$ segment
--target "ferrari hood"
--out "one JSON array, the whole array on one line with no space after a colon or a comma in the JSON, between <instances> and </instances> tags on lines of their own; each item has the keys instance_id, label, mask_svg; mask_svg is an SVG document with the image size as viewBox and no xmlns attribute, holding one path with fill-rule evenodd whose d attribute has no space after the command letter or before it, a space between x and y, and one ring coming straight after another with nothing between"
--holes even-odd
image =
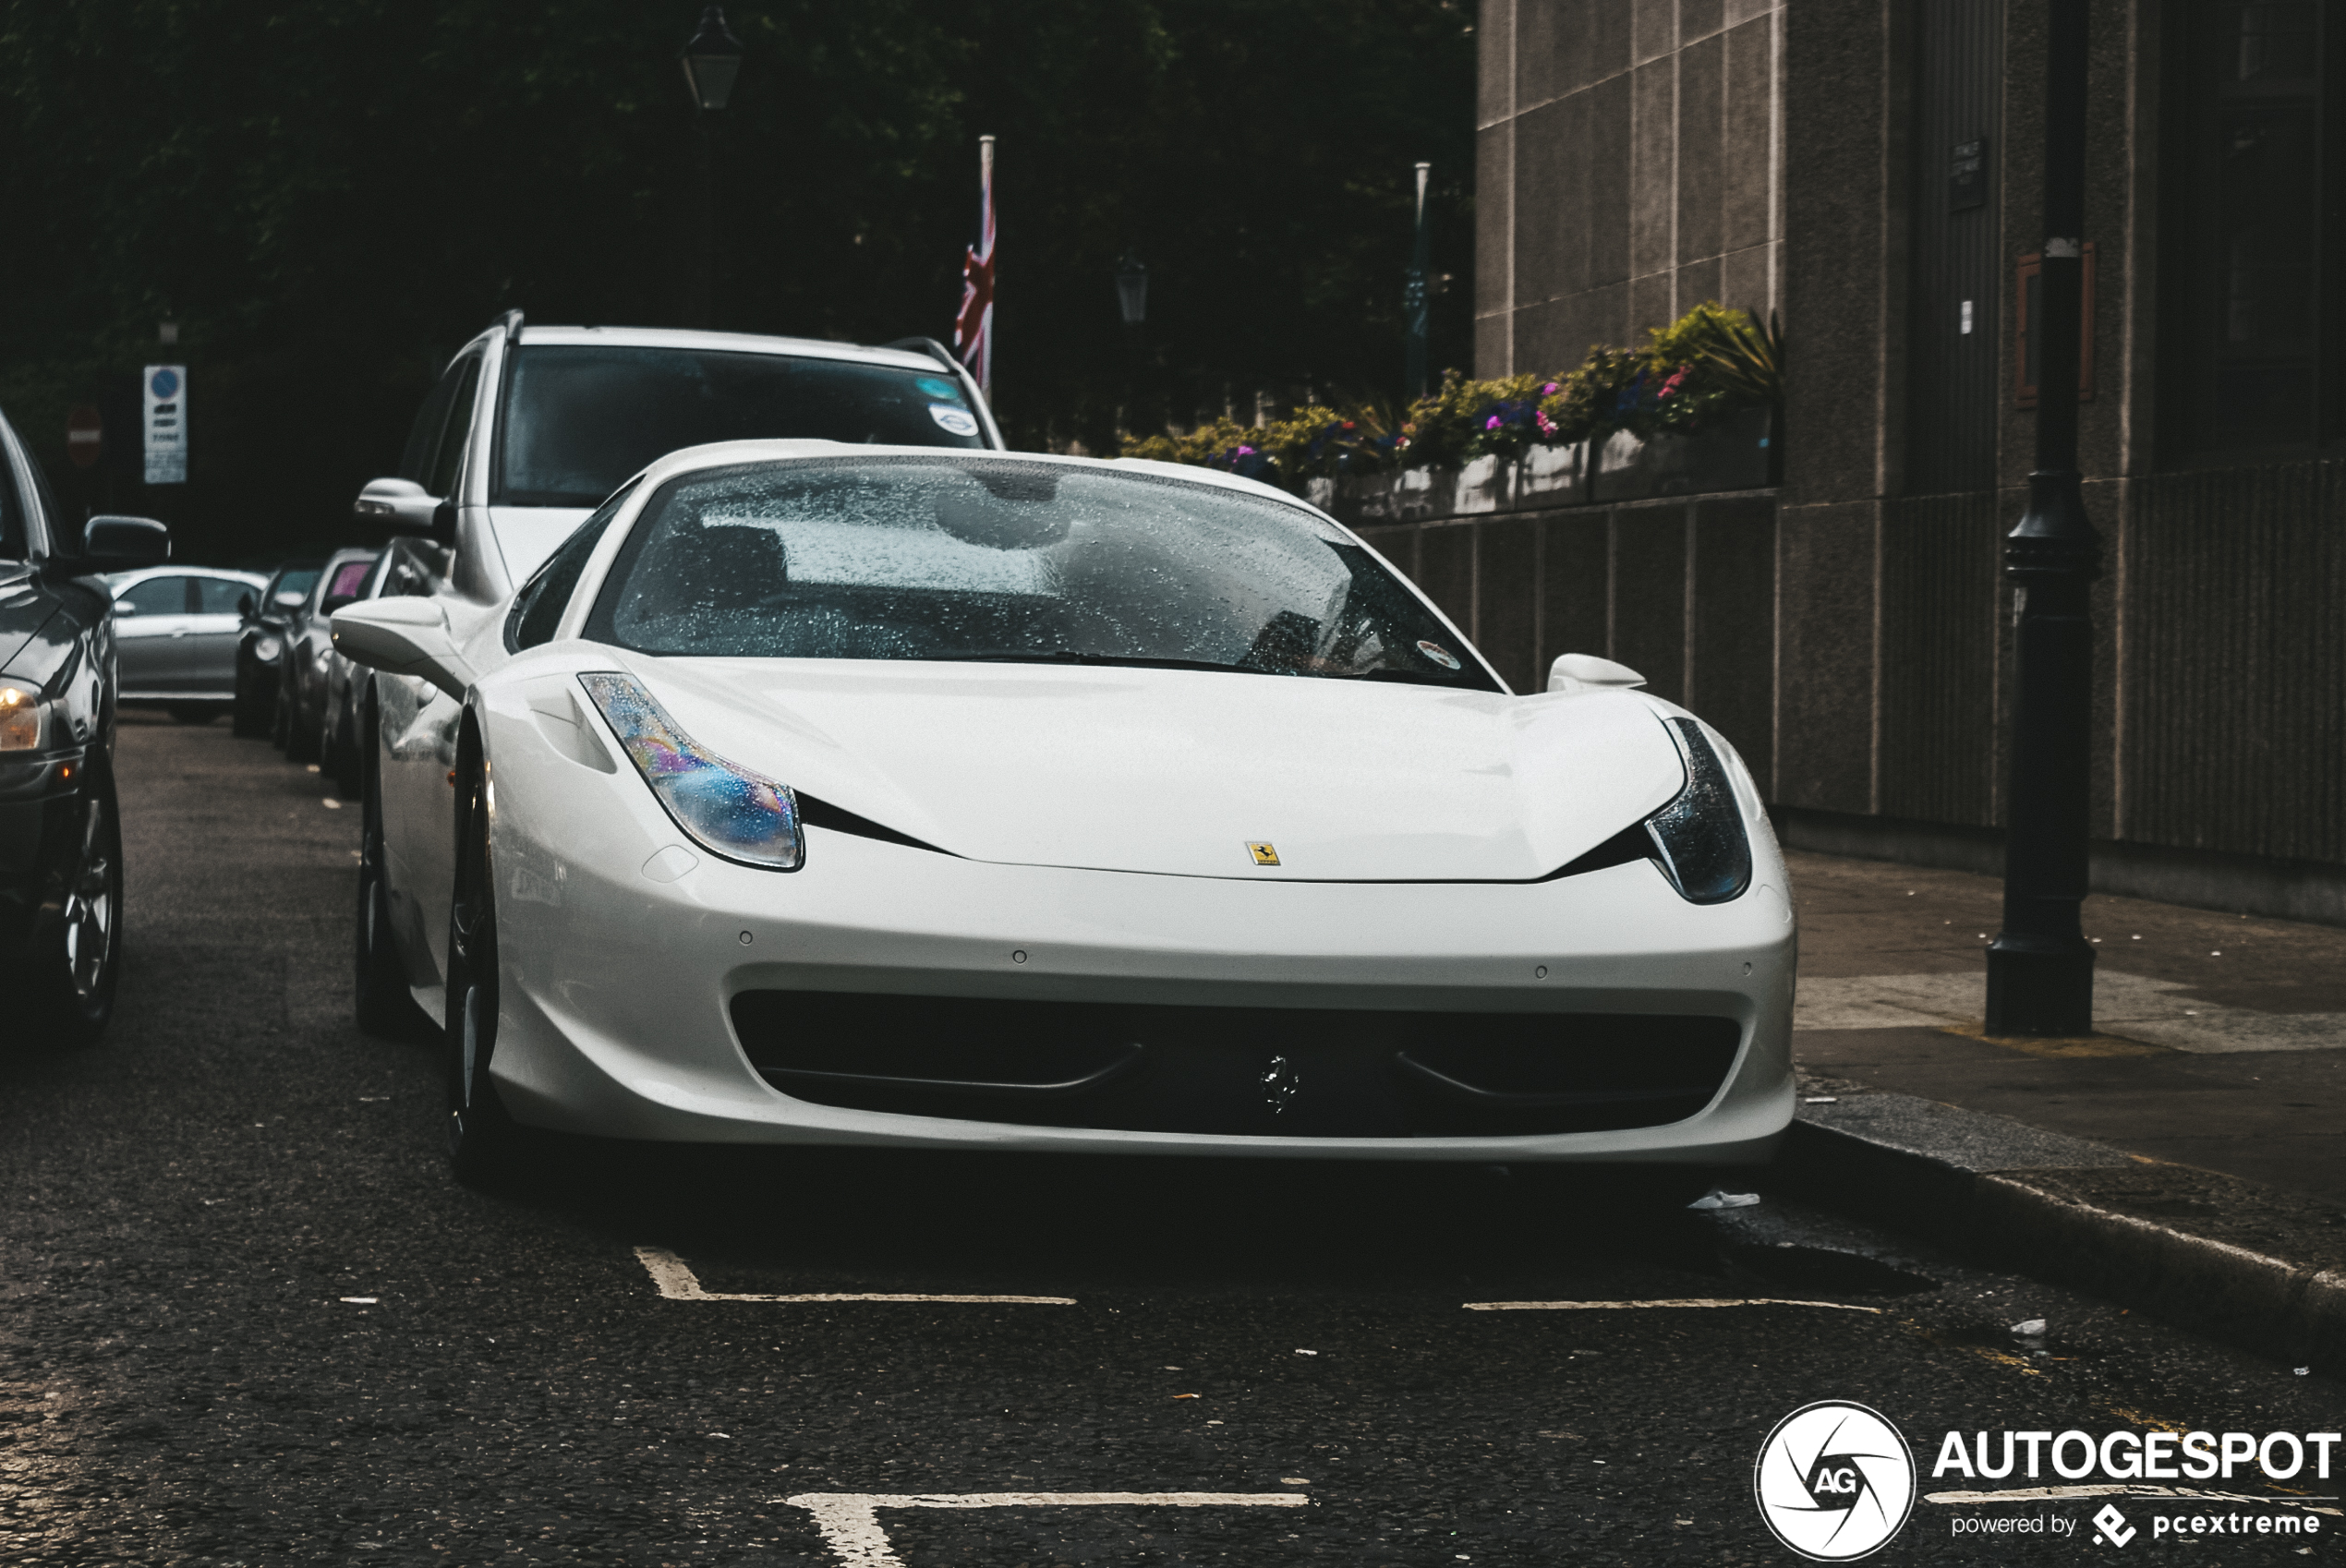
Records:
<instances>
[{"instance_id":1,"label":"ferrari hood","mask_svg":"<svg viewBox=\"0 0 2346 1568\"><path fill-rule=\"evenodd\" d=\"M822 801L961 857L989 862L1204 876L1324 881L1530 880L1550 874L1666 802L1684 786L1684 767L1650 700L1628 692L1522 697L1404 685L1214 672L1119 668L638 657L627 661L681 725L707 747Z\"/></svg>"}]
</instances>

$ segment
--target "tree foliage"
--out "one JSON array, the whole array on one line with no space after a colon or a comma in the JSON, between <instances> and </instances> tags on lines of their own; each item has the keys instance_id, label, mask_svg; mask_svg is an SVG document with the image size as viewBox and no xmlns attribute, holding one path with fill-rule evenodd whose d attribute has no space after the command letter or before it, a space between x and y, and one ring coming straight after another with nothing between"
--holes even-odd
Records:
<instances>
[{"instance_id":1,"label":"tree foliage","mask_svg":"<svg viewBox=\"0 0 2346 1568\"><path fill-rule=\"evenodd\" d=\"M192 547L224 559L339 536L357 485L392 465L416 403L447 353L505 308L540 320L662 325L679 320L696 238L695 123L674 56L699 7L627 0L354 0L264 9L229 0L0 0L0 188L9 239L0 253L0 403L61 476L65 416L161 355L190 364L192 483L182 492L76 493L173 516ZM1002 249L997 398L1015 441L1115 445L1116 428L1276 391L1389 394L1399 380L1401 271L1408 259L1412 163L1435 163L1436 271L1467 274L1473 63L1469 9L1448 0L1106 0L1079 7L1036 0L745 0L727 11L748 53L732 104L707 127L716 174L719 326L865 341L950 333L961 250L975 235L977 135L997 134ZM1119 321L1111 273L1128 248L1150 266L1149 323L1131 334ZM1437 363L1465 357L1469 306L1462 287L1437 306ZM178 350L153 346L163 319L182 324ZM110 417L110 447L134 436Z\"/></svg>"}]
</instances>

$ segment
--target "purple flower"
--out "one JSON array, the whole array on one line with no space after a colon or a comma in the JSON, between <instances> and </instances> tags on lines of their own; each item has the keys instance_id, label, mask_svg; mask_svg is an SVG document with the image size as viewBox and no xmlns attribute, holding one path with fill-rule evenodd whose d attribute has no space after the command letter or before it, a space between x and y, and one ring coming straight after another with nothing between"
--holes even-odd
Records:
<instances>
[{"instance_id":1,"label":"purple flower","mask_svg":"<svg viewBox=\"0 0 2346 1568\"><path fill-rule=\"evenodd\" d=\"M1493 415L1486 422L1485 430L1494 430L1499 428L1503 422L1499 416Z\"/></svg>"},{"instance_id":2,"label":"purple flower","mask_svg":"<svg viewBox=\"0 0 2346 1568\"><path fill-rule=\"evenodd\" d=\"M1255 454L1256 449L1250 446L1242 444L1236 448L1235 454L1242 457Z\"/></svg>"}]
</instances>

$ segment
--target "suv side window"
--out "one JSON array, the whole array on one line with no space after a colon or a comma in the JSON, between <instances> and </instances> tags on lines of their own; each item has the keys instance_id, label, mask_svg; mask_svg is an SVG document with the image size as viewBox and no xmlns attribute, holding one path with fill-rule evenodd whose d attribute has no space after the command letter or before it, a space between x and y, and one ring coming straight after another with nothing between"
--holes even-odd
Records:
<instances>
[{"instance_id":1,"label":"suv side window","mask_svg":"<svg viewBox=\"0 0 2346 1568\"><path fill-rule=\"evenodd\" d=\"M429 479L423 481L428 493L442 499L452 499L471 421L481 367L481 356L469 356L460 368L461 375L449 405L448 415Z\"/></svg>"},{"instance_id":2,"label":"suv side window","mask_svg":"<svg viewBox=\"0 0 2346 1568\"><path fill-rule=\"evenodd\" d=\"M0 440L0 560L23 561L29 557L29 532L22 501L18 493L13 464L8 459L5 440Z\"/></svg>"},{"instance_id":3,"label":"suv side window","mask_svg":"<svg viewBox=\"0 0 2346 1568\"><path fill-rule=\"evenodd\" d=\"M517 596L507 627L508 651L514 652L550 642L586 563L608 525L639 483L639 478L622 486L556 549Z\"/></svg>"},{"instance_id":4,"label":"suv side window","mask_svg":"<svg viewBox=\"0 0 2346 1568\"><path fill-rule=\"evenodd\" d=\"M433 466L440 433L445 424L448 404L461 377L461 367L452 367L427 395L412 425L396 476L421 485Z\"/></svg>"}]
</instances>

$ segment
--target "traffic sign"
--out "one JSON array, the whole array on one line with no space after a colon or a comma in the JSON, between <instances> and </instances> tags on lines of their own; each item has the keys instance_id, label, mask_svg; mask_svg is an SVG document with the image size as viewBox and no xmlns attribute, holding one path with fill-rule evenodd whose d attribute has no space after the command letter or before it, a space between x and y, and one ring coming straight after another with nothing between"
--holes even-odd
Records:
<instances>
[{"instance_id":1,"label":"traffic sign","mask_svg":"<svg viewBox=\"0 0 2346 1568\"><path fill-rule=\"evenodd\" d=\"M151 365L144 368L144 481L150 485L186 483L187 451L186 416L187 397L186 367L178 365Z\"/></svg>"},{"instance_id":2,"label":"traffic sign","mask_svg":"<svg viewBox=\"0 0 2346 1568\"><path fill-rule=\"evenodd\" d=\"M67 438L68 458L75 466L84 469L95 467L103 454L103 420L99 409L92 404L75 405L68 413Z\"/></svg>"}]
</instances>

